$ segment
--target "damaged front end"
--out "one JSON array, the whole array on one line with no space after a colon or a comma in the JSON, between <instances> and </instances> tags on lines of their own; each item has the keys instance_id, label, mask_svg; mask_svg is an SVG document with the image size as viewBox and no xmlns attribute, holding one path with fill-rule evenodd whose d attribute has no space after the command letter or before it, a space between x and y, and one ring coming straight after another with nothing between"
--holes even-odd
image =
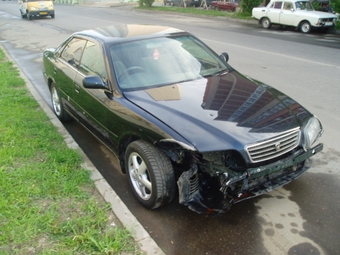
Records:
<instances>
[{"instance_id":1,"label":"damaged front end","mask_svg":"<svg viewBox=\"0 0 340 255\"><path fill-rule=\"evenodd\" d=\"M309 168L305 166L305 160L319 152L323 149L323 145L320 144L306 151L302 149L297 149L272 163L246 168L238 166L237 161L233 158L234 165L230 165L223 168L221 163L229 164L230 153L220 152L203 154L203 156L200 160L193 164L189 170L182 173L177 182L179 190L179 202L187 206L192 210L200 214L213 215L218 215L224 213L230 209L231 205L239 202L271 191L296 179ZM220 157L220 161L215 160Z\"/></svg>"},{"instance_id":2,"label":"damaged front end","mask_svg":"<svg viewBox=\"0 0 340 255\"><path fill-rule=\"evenodd\" d=\"M239 151L233 150L201 153L191 152L192 156L191 164L188 171L182 172L177 181L179 192L179 202L187 206L192 210L200 214L217 215L225 212L229 210L232 204L269 192L296 179L309 168L305 165L305 161L323 149L323 144L319 144L313 147L310 146L320 137L323 131L321 124L316 118L312 118L301 132L299 128L292 129L274 138L245 147L245 152L242 156ZM307 130L317 130L314 132L307 132ZM247 155L247 162L244 155Z\"/></svg>"}]
</instances>

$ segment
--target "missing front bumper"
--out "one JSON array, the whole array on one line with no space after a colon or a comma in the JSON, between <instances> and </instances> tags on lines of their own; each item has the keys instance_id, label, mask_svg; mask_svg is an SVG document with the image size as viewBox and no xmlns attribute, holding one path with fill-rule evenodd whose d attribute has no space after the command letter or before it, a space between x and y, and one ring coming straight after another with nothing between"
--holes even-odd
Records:
<instances>
[{"instance_id":1,"label":"missing front bumper","mask_svg":"<svg viewBox=\"0 0 340 255\"><path fill-rule=\"evenodd\" d=\"M192 210L200 214L213 215L219 215L229 210L231 205L256 196L269 192L290 182L296 179L309 169L304 164L305 160L323 150L323 144L320 144L305 152L303 151L289 157L271 164L255 168L250 168L243 173L235 177L228 179L227 175L222 175L218 178L209 177L205 174L198 171L197 165L193 165L191 169L182 173L177 182L179 190L179 202L184 205L188 206ZM221 176L225 179L221 182L217 182L216 179L221 180Z\"/></svg>"}]
</instances>

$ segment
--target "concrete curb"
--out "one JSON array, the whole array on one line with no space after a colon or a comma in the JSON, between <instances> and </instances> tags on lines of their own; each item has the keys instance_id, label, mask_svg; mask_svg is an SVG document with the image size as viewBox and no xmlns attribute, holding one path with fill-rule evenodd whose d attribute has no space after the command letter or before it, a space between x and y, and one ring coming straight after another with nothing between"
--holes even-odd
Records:
<instances>
[{"instance_id":1,"label":"concrete curb","mask_svg":"<svg viewBox=\"0 0 340 255\"><path fill-rule=\"evenodd\" d=\"M28 88L31 94L39 104L50 120L53 125L57 127L58 132L62 135L69 148L73 149L78 151L82 157L83 161L82 166L90 171L92 180L94 181L96 187L106 202L110 203L113 212L124 226L128 229L134 239L139 245L140 249L147 255L165 255L165 254L139 222L103 177L73 138L64 127L63 125L56 116L20 68L16 65L21 77L25 80L27 88ZM8 59L15 64L16 63L4 47L0 43L0 47L3 51Z\"/></svg>"}]
</instances>

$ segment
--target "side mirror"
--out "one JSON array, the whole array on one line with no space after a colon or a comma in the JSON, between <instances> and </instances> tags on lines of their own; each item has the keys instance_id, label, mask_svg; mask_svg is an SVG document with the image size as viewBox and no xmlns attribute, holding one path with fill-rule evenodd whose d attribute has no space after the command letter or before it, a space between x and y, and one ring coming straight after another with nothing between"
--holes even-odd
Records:
<instances>
[{"instance_id":1,"label":"side mirror","mask_svg":"<svg viewBox=\"0 0 340 255\"><path fill-rule=\"evenodd\" d=\"M229 58L229 55L227 53L223 52L220 56L220 57L223 61L228 62Z\"/></svg>"},{"instance_id":2,"label":"side mirror","mask_svg":"<svg viewBox=\"0 0 340 255\"><path fill-rule=\"evenodd\" d=\"M108 89L108 87L107 86L99 76L86 76L83 81L83 85L85 88L94 89Z\"/></svg>"}]
</instances>

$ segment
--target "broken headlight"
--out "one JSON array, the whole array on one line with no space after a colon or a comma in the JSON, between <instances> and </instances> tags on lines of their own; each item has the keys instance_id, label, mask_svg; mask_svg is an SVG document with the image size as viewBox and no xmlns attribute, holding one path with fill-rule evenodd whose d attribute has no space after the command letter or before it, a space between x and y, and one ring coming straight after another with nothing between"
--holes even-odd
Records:
<instances>
[{"instance_id":1,"label":"broken headlight","mask_svg":"<svg viewBox=\"0 0 340 255\"><path fill-rule=\"evenodd\" d=\"M201 163L203 164L205 172L209 172L212 176L217 175L221 173L228 172L229 170L238 171L243 171L247 168L246 167L245 163L241 155L236 151L231 151L206 152L202 154L203 157Z\"/></svg>"},{"instance_id":2,"label":"broken headlight","mask_svg":"<svg viewBox=\"0 0 340 255\"><path fill-rule=\"evenodd\" d=\"M303 133L303 146L304 150L308 150L318 138L322 135L323 131L322 125L320 121L317 117L311 117L308 122L304 127L302 131Z\"/></svg>"}]
</instances>

